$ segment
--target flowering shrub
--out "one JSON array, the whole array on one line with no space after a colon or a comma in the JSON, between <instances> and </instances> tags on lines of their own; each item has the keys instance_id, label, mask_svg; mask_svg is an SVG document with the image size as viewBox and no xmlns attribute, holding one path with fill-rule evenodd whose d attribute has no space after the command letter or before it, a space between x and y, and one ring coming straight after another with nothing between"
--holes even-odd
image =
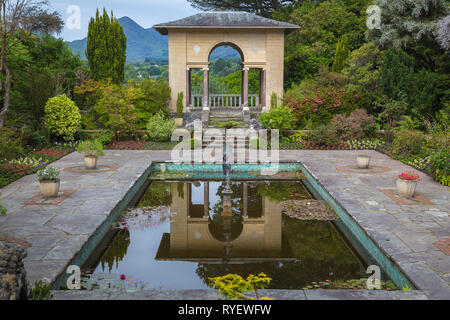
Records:
<instances>
[{"instance_id":1,"label":"flowering shrub","mask_svg":"<svg viewBox=\"0 0 450 320\"><path fill-rule=\"evenodd\" d=\"M373 140L365 139L361 139L363 140L349 140L346 142L348 146L349 150L375 150L384 145L385 145L385 142L381 140L377 139Z\"/></svg>"},{"instance_id":2,"label":"flowering shrub","mask_svg":"<svg viewBox=\"0 0 450 320\"><path fill-rule=\"evenodd\" d=\"M402 180L415 181L420 181L420 177L417 173L410 171L405 171L407 172L403 172L398 175L398 178Z\"/></svg>"},{"instance_id":3,"label":"flowering shrub","mask_svg":"<svg viewBox=\"0 0 450 320\"><path fill-rule=\"evenodd\" d=\"M348 92L343 89L337 89L333 88L318 88L314 96L312 97L305 97L299 100L292 98L286 105L291 109L298 126L301 128L305 128L307 124L315 126L328 123L335 114L348 114L355 109L357 99L359 98L358 95L348 93Z\"/></svg>"}]
</instances>

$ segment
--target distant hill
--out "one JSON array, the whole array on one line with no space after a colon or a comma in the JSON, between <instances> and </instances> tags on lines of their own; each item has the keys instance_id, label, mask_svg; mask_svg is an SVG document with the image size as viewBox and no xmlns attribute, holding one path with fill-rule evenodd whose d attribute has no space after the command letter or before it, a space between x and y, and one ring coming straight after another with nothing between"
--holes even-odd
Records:
<instances>
[{"instance_id":1,"label":"distant hill","mask_svg":"<svg viewBox=\"0 0 450 320\"><path fill-rule=\"evenodd\" d=\"M168 37L161 35L151 27L146 29L142 27L130 18L126 16L118 19L118 21L122 26L127 37L127 62L143 62L146 58L150 58L152 60L168 60ZM87 38L82 38L84 39L68 42L68 45L74 54L80 54L81 58L85 60L86 58L85 53L87 42ZM231 58L239 56L235 50L230 47L220 47L213 52L210 59L227 58Z\"/></svg>"}]
</instances>

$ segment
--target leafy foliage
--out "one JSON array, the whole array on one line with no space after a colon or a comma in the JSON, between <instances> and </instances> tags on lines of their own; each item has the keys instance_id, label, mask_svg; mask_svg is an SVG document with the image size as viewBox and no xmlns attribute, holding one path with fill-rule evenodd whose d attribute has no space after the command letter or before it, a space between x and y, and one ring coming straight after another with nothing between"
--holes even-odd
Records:
<instances>
[{"instance_id":1,"label":"leafy foliage","mask_svg":"<svg viewBox=\"0 0 450 320\"><path fill-rule=\"evenodd\" d=\"M209 286L217 289L225 299L230 300L238 299L243 300L253 300L252 298L248 298L244 295L250 292L254 292L257 300L272 300L267 297L259 297L258 289L263 289L267 287L272 279L265 274L261 273L256 276L251 274L245 279L241 276L237 274L228 274L224 276L209 278L210 282Z\"/></svg>"},{"instance_id":2,"label":"leafy foliage","mask_svg":"<svg viewBox=\"0 0 450 320\"><path fill-rule=\"evenodd\" d=\"M40 181L47 180L54 180L58 177L60 172L58 168L53 167L49 166L44 167L46 168L41 169L36 172L36 180L40 182Z\"/></svg>"},{"instance_id":3,"label":"leafy foliage","mask_svg":"<svg viewBox=\"0 0 450 320\"><path fill-rule=\"evenodd\" d=\"M381 29L376 31L370 30L369 35L384 47L391 45L397 48L405 47L409 45L413 42L417 42L430 40L434 40L434 33L436 29L436 25L439 20L448 14L449 10L448 2L444 0L422 0L400 1L378 0L374 3L381 8Z\"/></svg>"},{"instance_id":4,"label":"leafy foliage","mask_svg":"<svg viewBox=\"0 0 450 320\"><path fill-rule=\"evenodd\" d=\"M101 17L97 8L96 17L91 18L89 24L86 54L94 80L105 80L109 79L116 84L121 84L124 80L124 68L126 57L126 37L121 25L114 16L111 11L111 18L103 8L103 14Z\"/></svg>"},{"instance_id":5,"label":"leafy foliage","mask_svg":"<svg viewBox=\"0 0 450 320\"><path fill-rule=\"evenodd\" d=\"M73 101L63 94L61 94L48 100L45 106L45 117L44 122L46 127L49 131L57 136L62 137L65 141L70 141L74 139L74 133L76 132L80 125L81 116L78 108Z\"/></svg>"},{"instance_id":6,"label":"leafy foliage","mask_svg":"<svg viewBox=\"0 0 450 320\"><path fill-rule=\"evenodd\" d=\"M177 97L176 110L176 116L179 118L181 118L183 114L183 107L184 109L183 102L184 94L183 92L179 92Z\"/></svg>"},{"instance_id":7,"label":"leafy foliage","mask_svg":"<svg viewBox=\"0 0 450 320\"><path fill-rule=\"evenodd\" d=\"M41 280L37 280L39 281L36 281L33 288L31 292L31 300L50 300L53 298L53 294L51 293L51 289L52 287L50 283L47 283Z\"/></svg>"},{"instance_id":8,"label":"leafy foliage","mask_svg":"<svg viewBox=\"0 0 450 320\"><path fill-rule=\"evenodd\" d=\"M331 120L332 128L332 134L337 136L340 140L356 139L369 138L373 137L375 130L375 121L373 117L367 114L366 110L362 109L358 109L354 111L347 117L341 114L337 115Z\"/></svg>"},{"instance_id":9,"label":"leafy foliage","mask_svg":"<svg viewBox=\"0 0 450 320\"><path fill-rule=\"evenodd\" d=\"M172 134L175 129L175 125L173 119L165 119L162 113L157 113L150 118L147 124L148 135L152 140L159 141L168 141L171 137Z\"/></svg>"},{"instance_id":10,"label":"leafy foliage","mask_svg":"<svg viewBox=\"0 0 450 320\"><path fill-rule=\"evenodd\" d=\"M282 106L277 108L273 109L266 113L262 113L258 118L261 124L266 127L272 129L284 130L288 129L292 129L294 126L294 121L292 111L286 107Z\"/></svg>"},{"instance_id":11,"label":"leafy foliage","mask_svg":"<svg viewBox=\"0 0 450 320\"><path fill-rule=\"evenodd\" d=\"M411 130L405 129L407 130L401 130L396 133L393 143L393 154L400 154L405 152L413 154L420 154L421 149L425 142L425 137L423 133L417 130Z\"/></svg>"},{"instance_id":12,"label":"leafy foliage","mask_svg":"<svg viewBox=\"0 0 450 320\"><path fill-rule=\"evenodd\" d=\"M99 140L93 139L95 140L87 140L83 141L79 144L77 148L77 152L86 154L87 155L104 156L103 147L103 143Z\"/></svg>"},{"instance_id":13,"label":"leafy foliage","mask_svg":"<svg viewBox=\"0 0 450 320\"><path fill-rule=\"evenodd\" d=\"M125 86L113 84L107 84L101 87L100 96L95 105L94 110L99 117L99 121L107 128L113 131L117 136L120 131L120 134L133 134L136 128L138 121L138 116L133 101L142 97L142 92L132 86Z\"/></svg>"},{"instance_id":14,"label":"leafy foliage","mask_svg":"<svg viewBox=\"0 0 450 320\"><path fill-rule=\"evenodd\" d=\"M341 72L345 65L345 62L348 57L350 53L350 51L348 47L348 41L346 36L345 36L338 40L336 47L335 55L334 56L332 66L332 71L335 72Z\"/></svg>"},{"instance_id":15,"label":"leafy foliage","mask_svg":"<svg viewBox=\"0 0 450 320\"><path fill-rule=\"evenodd\" d=\"M1 192L0 194L0 216L6 216L7 211L5 207L3 205L1 201Z\"/></svg>"}]
</instances>

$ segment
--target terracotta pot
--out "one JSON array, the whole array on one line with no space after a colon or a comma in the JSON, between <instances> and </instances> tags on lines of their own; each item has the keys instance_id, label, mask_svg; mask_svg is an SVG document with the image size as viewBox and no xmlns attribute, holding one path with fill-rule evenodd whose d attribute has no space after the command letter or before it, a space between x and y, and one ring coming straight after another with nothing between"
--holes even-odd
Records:
<instances>
[{"instance_id":1,"label":"terracotta pot","mask_svg":"<svg viewBox=\"0 0 450 320\"><path fill-rule=\"evenodd\" d=\"M53 198L57 197L59 192L60 186L60 179L55 179L53 180L44 180L40 181L40 185L41 195L45 198Z\"/></svg>"},{"instance_id":2,"label":"terracotta pot","mask_svg":"<svg viewBox=\"0 0 450 320\"><path fill-rule=\"evenodd\" d=\"M96 169L97 163L97 161L98 157L93 155L85 155L84 160L86 169L90 170L95 169Z\"/></svg>"},{"instance_id":3,"label":"terracotta pot","mask_svg":"<svg viewBox=\"0 0 450 320\"><path fill-rule=\"evenodd\" d=\"M182 127L183 125L183 118L175 118L174 120L176 127Z\"/></svg>"},{"instance_id":4,"label":"terracotta pot","mask_svg":"<svg viewBox=\"0 0 450 320\"><path fill-rule=\"evenodd\" d=\"M414 195L417 184L417 180L409 180L397 179L396 183L397 189L398 192L400 196L406 198L410 198Z\"/></svg>"},{"instance_id":5,"label":"terracotta pot","mask_svg":"<svg viewBox=\"0 0 450 320\"><path fill-rule=\"evenodd\" d=\"M364 155L358 155L356 160L358 168L363 169L367 169L369 166L370 160L370 156Z\"/></svg>"}]
</instances>

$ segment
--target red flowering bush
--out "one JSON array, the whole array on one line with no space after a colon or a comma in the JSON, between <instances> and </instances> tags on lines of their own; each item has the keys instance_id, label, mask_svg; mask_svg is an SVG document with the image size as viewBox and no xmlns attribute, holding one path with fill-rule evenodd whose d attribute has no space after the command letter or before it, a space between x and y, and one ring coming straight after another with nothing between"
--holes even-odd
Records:
<instances>
[{"instance_id":1,"label":"red flowering bush","mask_svg":"<svg viewBox=\"0 0 450 320\"><path fill-rule=\"evenodd\" d=\"M407 172L403 172L398 175L398 178L402 180L415 181L420 181L420 177L417 173L410 171L405 171Z\"/></svg>"},{"instance_id":2,"label":"red flowering bush","mask_svg":"<svg viewBox=\"0 0 450 320\"><path fill-rule=\"evenodd\" d=\"M342 89L338 89L334 88L318 88L314 96L312 97L305 97L298 100L293 98L286 104L291 110L299 128L304 128L307 126L315 126L328 123L334 115L339 114L347 114L347 115L355 109L357 105L358 96L350 93Z\"/></svg>"}]
</instances>

